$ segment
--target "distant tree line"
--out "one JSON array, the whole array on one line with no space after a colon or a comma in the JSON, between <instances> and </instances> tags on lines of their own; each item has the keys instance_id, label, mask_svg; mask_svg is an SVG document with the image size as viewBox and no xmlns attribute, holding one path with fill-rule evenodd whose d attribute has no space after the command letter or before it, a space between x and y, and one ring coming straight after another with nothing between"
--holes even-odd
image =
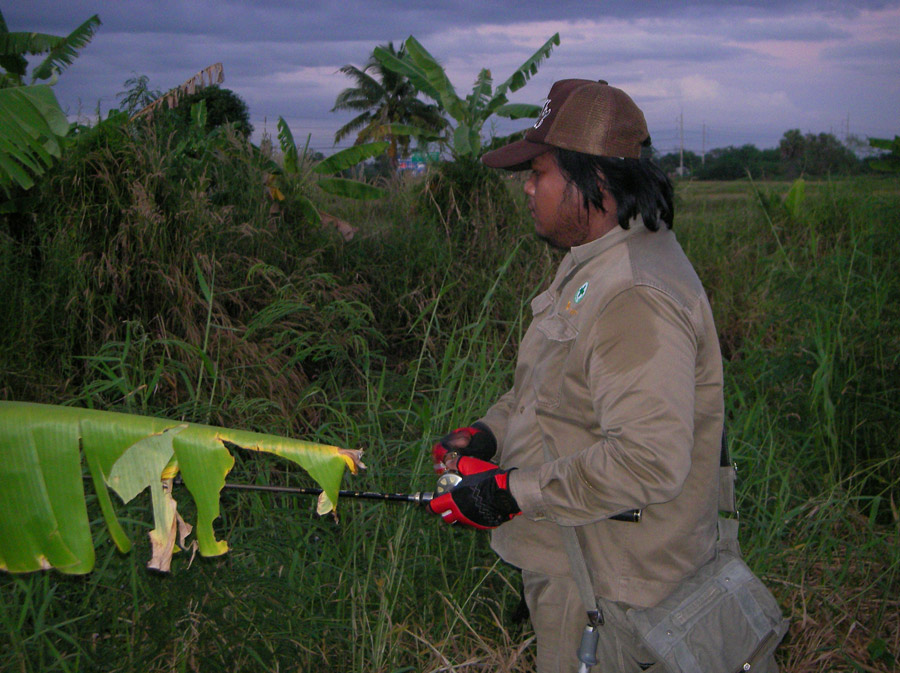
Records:
<instances>
[{"instance_id":1,"label":"distant tree line","mask_svg":"<svg viewBox=\"0 0 900 673\"><path fill-rule=\"evenodd\" d=\"M830 133L803 133L797 129L786 131L776 148L760 149L750 143L739 147L731 146L711 150L702 157L694 152L685 150L683 154L684 175L697 179L726 180L746 178L749 172L754 179L792 179L802 176L850 175L873 172L877 157L872 155L871 149L865 141L851 136L846 144ZM658 157L661 167L670 175L678 175L682 159L678 151Z\"/></svg>"}]
</instances>

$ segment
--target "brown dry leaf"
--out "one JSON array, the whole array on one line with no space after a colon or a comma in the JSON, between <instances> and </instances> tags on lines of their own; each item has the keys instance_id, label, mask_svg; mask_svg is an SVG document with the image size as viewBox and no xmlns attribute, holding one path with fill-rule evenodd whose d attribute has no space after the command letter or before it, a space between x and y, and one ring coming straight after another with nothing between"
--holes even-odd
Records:
<instances>
[{"instance_id":1,"label":"brown dry leaf","mask_svg":"<svg viewBox=\"0 0 900 673\"><path fill-rule=\"evenodd\" d=\"M156 108L165 104L170 108L176 107L179 101L183 96L195 93L197 89L224 82L224 69L222 63L215 63L198 72L180 85L170 90L136 113L131 118L132 120L145 115L151 115Z\"/></svg>"},{"instance_id":2,"label":"brown dry leaf","mask_svg":"<svg viewBox=\"0 0 900 673\"><path fill-rule=\"evenodd\" d=\"M327 213L321 213L321 219L323 223L334 226L346 242L353 239L357 231L358 230L347 222Z\"/></svg>"},{"instance_id":3,"label":"brown dry leaf","mask_svg":"<svg viewBox=\"0 0 900 673\"><path fill-rule=\"evenodd\" d=\"M177 528L176 516L177 512L177 505L171 494L172 484L172 479L165 479L163 483L163 503L154 502L154 517L158 526L148 533L151 543L151 558L147 565L149 568L166 572L170 571L171 559L174 550ZM163 517L157 517L160 513Z\"/></svg>"},{"instance_id":4,"label":"brown dry leaf","mask_svg":"<svg viewBox=\"0 0 900 673\"><path fill-rule=\"evenodd\" d=\"M177 504L172 495L172 479L163 479L164 517L163 526L152 530L149 534L151 542L151 559L147 564L149 568L166 572L170 570L172 556L177 548L175 543L177 538L181 549L192 549L191 562L197 549L197 541L192 541L188 546L186 539L194 528L184 520L177 511Z\"/></svg>"},{"instance_id":5,"label":"brown dry leaf","mask_svg":"<svg viewBox=\"0 0 900 673\"><path fill-rule=\"evenodd\" d=\"M358 469L367 469L365 464L360 460L364 452L362 449L339 449L338 454L343 457L349 468L354 475L358 474Z\"/></svg>"},{"instance_id":6,"label":"brown dry leaf","mask_svg":"<svg viewBox=\"0 0 900 673\"><path fill-rule=\"evenodd\" d=\"M199 548L197 540L193 540L188 544L186 544L186 539L193 530L193 526L187 523L176 511L176 520L178 528L178 543L182 550L191 550L191 556L188 562L188 568L191 565Z\"/></svg>"}]
</instances>

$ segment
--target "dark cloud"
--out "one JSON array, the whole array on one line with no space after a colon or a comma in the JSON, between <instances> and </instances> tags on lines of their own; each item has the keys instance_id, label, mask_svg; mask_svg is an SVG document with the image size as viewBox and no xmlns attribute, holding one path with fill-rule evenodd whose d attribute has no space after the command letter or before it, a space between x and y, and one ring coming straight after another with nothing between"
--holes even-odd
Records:
<instances>
[{"instance_id":1,"label":"dark cloud","mask_svg":"<svg viewBox=\"0 0 900 673\"><path fill-rule=\"evenodd\" d=\"M403 39L408 34L427 35L449 29L477 25L579 20L633 19L731 13L776 16L809 12L854 15L863 10L879 10L900 5L900 0L666 0L656 2L639 2L620 0L458 0L451 3L444 0L344 0L340 2L309 0L298 2L287 0L222 1L218 0L133 0L123 1L73 0L30 0L18 3L4 12L12 30L33 30L55 33L66 32L95 12L111 30L126 29L130 32L176 34L210 34L242 40L288 41L341 41Z\"/></svg>"},{"instance_id":2,"label":"dark cloud","mask_svg":"<svg viewBox=\"0 0 900 673\"><path fill-rule=\"evenodd\" d=\"M841 63L855 62L893 64L895 76L900 76L900 71L896 70L896 66L900 59L900 40L894 39L883 39L867 42L855 42L824 49L822 53L823 58Z\"/></svg>"},{"instance_id":3,"label":"dark cloud","mask_svg":"<svg viewBox=\"0 0 900 673\"><path fill-rule=\"evenodd\" d=\"M734 115L727 98L785 100L778 118L774 109L762 118L758 112L744 115L745 128L752 134L767 124L774 126L758 137L779 137L785 123L806 128L816 122L815 112L858 101L890 111L871 112L872 118L888 118L900 104L896 87L886 83L894 96L879 103L861 93L835 101L833 92L816 82L855 71L843 90L897 78L900 41L858 38L850 26L871 12L900 7L900 0L662 0L648 3L629 0L366 0L255 0L242 2L214 0L19 0L3 11L10 29L65 34L96 12L104 25L55 87L58 98L72 114L113 107L126 79L136 74L148 74L152 87L165 90L177 85L202 68L216 62L225 63L225 85L246 99L258 128L265 117L271 130L278 116L286 116L298 136L314 133L316 147L329 147L334 130L350 117L329 112L337 93L351 82L337 71L344 64L364 65L374 46L414 35L446 66L460 95L467 94L480 67L490 67L497 82L507 78L552 32L561 31L562 41L528 86L513 96L514 101L540 102L553 80L570 76L601 77L637 88L642 103L660 117L652 126L670 128L686 93L709 90L709 99L697 104L711 122L715 114ZM835 73L793 73L794 64L758 46L761 42L796 43L798 51L832 42L822 53L822 63L835 67ZM790 119L800 111L807 115L807 121ZM498 120L498 128L522 125ZM855 118L870 114L867 109L858 109Z\"/></svg>"},{"instance_id":4,"label":"dark cloud","mask_svg":"<svg viewBox=\"0 0 900 673\"><path fill-rule=\"evenodd\" d=\"M723 32L738 42L780 41L819 42L851 38L851 33L845 29L823 20L805 20L801 18L796 18L790 21L771 20L744 21L739 24L724 28Z\"/></svg>"}]
</instances>

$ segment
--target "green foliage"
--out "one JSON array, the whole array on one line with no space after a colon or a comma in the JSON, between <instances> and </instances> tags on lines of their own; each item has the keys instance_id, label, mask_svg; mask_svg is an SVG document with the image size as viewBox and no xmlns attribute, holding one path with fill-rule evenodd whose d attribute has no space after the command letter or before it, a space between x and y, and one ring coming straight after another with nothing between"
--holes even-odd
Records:
<instances>
[{"instance_id":1,"label":"green foliage","mask_svg":"<svg viewBox=\"0 0 900 673\"><path fill-rule=\"evenodd\" d=\"M0 66L5 70L0 75L0 188L9 197L14 186L28 190L61 153L61 144L69 131L69 124L52 91L47 85L35 85L35 81L51 79L72 62L80 49L89 42L100 23L99 18L94 15L65 37L34 33L10 32L0 11ZM28 62L25 55L48 54L32 71L31 86L24 85Z\"/></svg>"},{"instance_id":2,"label":"green foliage","mask_svg":"<svg viewBox=\"0 0 900 673\"><path fill-rule=\"evenodd\" d=\"M536 118L540 112L540 106L520 104L512 105L508 103L507 94L522 88L537 71L541 62L549 57L554 45L560 45L560 38L557 32L503 82L494 89L491 71L483 68L476 79L472 93L463 98L459 97L441 64L411 35L404 44L406 54L394 54L382 47L375 47L374 56L385 68L407 77L414 87L435 101L441 109L456 122L455 128L451 129L444 141L450 148L455 158L480 156L482 145L481 133L485 123L494 114L514 119L526 117Z\"/></svg>"},{"instance_id":3,"label":"green foliage","mask_svg":"<svg viewBox=\"0 0 900 673\"><path fill-rule=\"evenodd\" d=\"M70 126L50 87L46 85L33 85L0 89L0 146L0 187L8 196L14 184L26 190L33 186L35 178L43 174L61 154L64 141Z\"/></svg>"},{"instance_id":4,"label":"green foliage","mask_svg":"<svg viewBox=\"0 0 900 673\"><path fill-rule=\"evenodd\" d=\"M382 153L388 144L383 143L374 143L367 145L351 147L336 153L319 163L313 170L319 174L328 174L340 172L353 167L365 160Z\"/></svg>"},{"instance_id":5,"label":"green foliage","mask_svg":"<svg viewBox=\"0 0 900 673\"><path fill-rule=\"evenodd\" d=\"M219 515L219 493L234 462L228 448L271 453L300 465L322 486L326 512L337 503L340 479L346 466L356 470L356 462L342 449L269 435L142 416L40 404L0 401L0 481L5 485L0 494L0 569L17 574L54 568L68 574L84 574L93 570L95 557L82 480L82 461L89 465L94 494L100 504L109 532L121 552L129 551L132 545L116 517L107 488L112 488L126 504L149 487L152 496L154 527L150 534L153 552L147 567L168 572L177 528L182 547L193 528L176 515L172 489L174 475L179 472L198 509L195 547L204 556L216 556L228 551L227 542L217 540L211 524Z\"/></svg>"},{"instance_id":6,"label":"green foliage","mask_svg":"<svg viewBox=\"0 0 900 673\"><path fill-rule=\"evenodd\" d=\"M511 186L508 177L499 171L485 167L477 158L466 156L451 162L444 162L428 174L418 195L417 207L437 220L447 232L459 232L464 237L474 229L482 228L494 232L504 229L509 222L519 217L519 209L511 194Z\"/></svg>"},{"instance_id":7,"label":"green foliage","mask_svg":"<svg viewBox=\"0 0 900 673\"><path fill-rule=\"evenodd\" d=\"M39 80L49 80L72 63L79 50L88 44L101 23L97 15L92 16L66 36L56 36L31 32L9 32L4 19L0 12L0 65L4 68L5 72L0 80L0 86L23 86L28 61L23 56L47 54L33 69L31 77L32 84Z\"/></svg>"},{"instance_id":8,"label":"green foliage","mask_svg":"<svg viewBox=\"0 0 900 673\"><path fill-rule=\"evenodd\" d=\"M869 496L886 495L900 484L900 467L889 439L899 411L888 400L895 393L891 373L897 365L892 346L885 342L885 327L900 320L896 302L900 295L900 286L889 279L888 267L900 251L891 233L900 223L889 211L896 191L879 182L840 184L803 181L763 189L758 186L746 212L734 208L741 200L722 198L714 205L736 213L731 222L719 214L721 233L709 231L710 239L732 238L734 249L747 248L740 257L721 255L712 260L699 260L709 288L725 353L748 387L778 409L786 421L778 431L787 443L811 442L816 448L807 458L818 487L849 487L848 479ZM705 221L711 221L711 210L705 210Z\"/></svg>"},{"instance_id":9,"label":"green foliage","mask_svg":"<svg viewBox=\"0 0 900 673\"><path fill-rule=\"evenodd\" d=\"M679 168L683 163L688 175L691 175L703 165L704 159L699 155L689 150L685 150L683 153L679 152L670 153L659 157L657 162L661 169L669 175L676 175Z\"/></svg>"},{"instance_id":10,"label":"green foliage","mask_svg":"<svg viewBox=\"0 0 900 673\"><path fill-rule=\"evenodd\" d=\"M494 114L513 119L538 116L541 108L535 105L509 104L507 94L522 88L537 71L541 62L550 56L553 46L560 43L559 34L554 34L506 80L494 88L490 70L482 69L477 78L472 92L463 99L458 96L443 67L414 37L410 36L404 44L405 54L395 54L381 47L375 49L374 56L385 68L406 77L414 87L435 101L441 110L456 122L455 127L449 128L440 143L451 148L455 165L442 165L436 172L429 175L420 195L418 208L440 222L447 231L485 226L490 232L502 229L513 207L505 184L499 176L490 174L478 161L482 153L482 129ZM487 223L472 215L486 211L492 214Z\"/></svg>"},{"instance_id":11,"label":"green foliage","mask_svg":"<svg viewBox=\"0 0 900 673\"><path fill-rule=\"evenodd\" d=\"M345 89L339 94L331 111L346 110L360 113L336 131L334 138L335 144L352 133L357 133L355 144L385 140L389 143L388 156L395 171L398 158L408 156L410 137L416 136L420 139L431 138L443 130L447 123L438 107L421 101L417 96L417 91L407 77L386 67L372 55L362 70L352 65L345 65L339 71L354 80L357 86ZM405 58L405 47L401 47L399 52L395 50L392 42L379 48L399 59Z\"/></svg>"},{"instance_id":12,"label":"green foliage","mask_svg":"<svg viewBox=\"0 0 900 673\"><path fill-rule=\"evenodd\" d=\"M367 225L367 233L346 244L320 227L298 226L287 203L272 201L270 162L230 131L199 133L192 148L181 129L163 124L125 126L121 113L93 128L78 128L74 145L33 193L25 228L0 215L0 396L128 411L295 436L319 443L365 448L368 471L347 486L386 492L430 490L435 482L426 458L434 438L475 418L512 383L515 353L531 314L528 302L549 282L560 256L535 240L517 176L502 178L514 206L500 231L486 226L499 216L486 199L468 217L471 228L446 232L417 207L416 182L374 203L335 198L312 185L307 197L316 208ZM711 298L726 360L726 407L733 455L738 462L743 549L793 619L789 644L778 651L782 670L863 669L887 673L896 662L900 551L897 528L900 476L896 448L900 286L893 270L898 251L900 196L893 178L810 179L802 183L680 182L675 227ZM10 670L434 670L452 668L531 670L534 652L530 630L509 620L518 600L517 573L496 560L485 535L446 527L415 507L342 501L340 523L316 517L310 500L224 491L221 526L234 550L223 558L195 559L177 553L170 576L161 578L144 570L151 503L140 495L117 512L137 550L122 557L103 531L97 533L94 573L78 579L51 574L0 578L0 647ZM269 457L236 455L230 482L304 486L304 475L286 471ZM301 143L294 166L312 182L319 177ZM88 500L91 521L103 517L98 503Z\"/></svg>"},{"instance_id":13,"label":"green foliage","mask_svg":"<svg viewBox=\"0 0 900 673\"><path fill-rule=\"evenodd\" d=\"M798 178L791 186L784 200L784 207L790 219L794 222L799 222L803 213L803 209L805 198L805 191L806 183L802 178Z\"/></svg>"},{"instance_id":14,"label":"green foliage","mask_svg":"<svg viewBox=\"0 0 900 673\"><path fill-rule=\"evenodd\" d=\"M211 130L227 124L231 125L245 138L249 137L253 130L249 120L249 111L245 102L231 90L212 85L200 89L179 99L178 105L174 109L176 116L186 125L190 123L192 106L202 101L206 104L208 123Z\"/></svg>"},{"instance_id":15,"label":"green foliage","mask_svg":"<svg viewBox=\"0 0 900 673\"><path fill-rule=\"evenodd\" d=\"M730 147L714 149L706 154L705 163L696 168L693 175L699 179L722 180L742 179L748 175L748 171L755 178L773 177L780 174L780 163L777 151L770 149L761 150L749 144L739 147Z\"/></svg>"},{"instance_id":16,"label":"green foliage","mask_svg":"<svg viewBox=\"0 0 900 673\"><path fill-rule=\"evenodd\" d=\"M798 130L788 130L784 135L776 149L760 149L751 144L735 147L731 146L712 149L702 157L689 150L683 151L683 160L687 175L700 180L741 180L749 174L755 179L795 179L802 176L817 177L848 175L864 172L865 165L848 146L844 145L834 135L825 133L804 135ZM660 166L670 175L675 174L681 162L680 153L670 153L660 158Z\"/></svg>"},{"instance_id":17,"label":"green foliage","mask_svg":"<svg viewBox=\"0 0 900 673\"><path fill-rule=\"evenodd\" d=\"M836 175L846 175L858 169L860 163L853 153L832 134L826 133L802 135L798 129L786 131L778 147L784 166L784 175L789 178L805 175L817 176Z\"/></svg>"},{"instance_id":18,"label":"green foliage","mask_svg":"<svg viewBox=\"0 0 900 673\"><path fill-rule=\"evenodd\" d=\"M321 159L316 163L308 154L308 144L301 153L297 147L289 127L283 118L278 119L278 135L283 161L279 186L271 185L270 190L276 200L289 202L283 205L290 207L292 202L296 204L305 219L315 224L321 224L322 215L313 202L313 186L329 194L360 201L377 200L387 195L385 191L361 181L337 177L320 177L348 171L366 160L383 154L388 147L387 141L354 146L338 152L326 159Z\"/></svg>"},{"instance_id":19,"label":"green foliage","mask_svg":"<svg viewBox=\"0 0 900 673\"><path fill-rule=\"evenodd\" d=\"M119 108L130 116L147 106L160 97L162 91L150 89L149 82L149 77L146 75L137 75L127 79L124 83L125 90L119 92L116 96L119 100Z\"/></svg>"},{"instance_id":20,"label":"green foliage","mask_svg":"<svg viewBox=\"0 0 900 673\"><path fill-rule=\"evenodd\" d=\"M128 372L154 371L162 365L168 373L155 384L156 408L193 421L230 425L229 409L253 406L283 429L300 427L317 413L303 403L322 368L352 370L352 361L376 340L362 307L359 318L336 307L353 305L354 289L344 289L334 277L294 266L297 245L328 241L325 231L298 227L267 197L272 162L227 128L208 131L194 123L187 129L159 114L152 123L129 124L124 113L118 113L92 128L80 129L74 147L35 192L29 222L8 216L0 224L9 253L29 261L21 273L5 276L3 288L12 303L3 305L18 326L32 325L35 331L15 330L16 347L7 342L2 352L5 372L21 372L21 358L51 348L55 369L69 372L78 381L107 381L110 385L89 387L80 398L83 404L107 408L139 400L112 383ZM267 331L246 333L249 321L276 297L295 298L299 333L322 336L332 346L327 359L298 354L299 341L287 335L285 323ZM145 335L144 349L130 349L119 368L102 374L94 357L115 358L125 349L129 330ZM18 399L30 399L27 391L36 381L27 376L6 378L0 386ZM253 371L266 368L284 395L274 402ZM209 301L198 284L197 263L206 279L215 279L215 296ZM362 341L345 334L351 324Z\"/></svg>"},{"instance_id":21,"label":"green foliage","mask_svg":"<svg viewBox=\"0 0 900 673\"><path fill-rule=\"evenodd\" d=\"M895 136L893 140L885 139L870 138L869 141L870 146L881 150L887 150L888 154L881 157L871 162L871 166L874 170L883 172L896 173L900 172L900 136Z\"/></svg>"}]
</instances>

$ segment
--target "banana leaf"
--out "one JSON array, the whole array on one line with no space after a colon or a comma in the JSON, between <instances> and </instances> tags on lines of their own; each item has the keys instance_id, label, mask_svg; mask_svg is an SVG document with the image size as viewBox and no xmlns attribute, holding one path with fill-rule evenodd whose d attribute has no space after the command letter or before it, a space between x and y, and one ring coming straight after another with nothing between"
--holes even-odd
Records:
<instances>
[{"instance_id":1,"label":"banana leaf","mask_svg":"<svg viewBox=\"0 0 900 673\"><path fill-rule=\"evenodd\" d=\"M377 128L375 135L382 137L390 135L397 136L411 136L426 141L434 141L439 140L442 136L430 130L415 126L404 124L392 123L390 124L385 124Z\"/></svg>"},{"instance_id":2,"label":"banana leaf","mask_svg":"<svg viewBox=\"0 0 900 673\"><path fill-rule=\"evenodd\" d=\"M424 70L407 57L402 59L380 46L374 49L373 56L385 67L406 77L415 88L439 103L443 104L442 95L432 83Z\"/></svg>"},{"instance_id":3,"label":"banana leaf","mask_svg":"<svg viewBox=\"0 0 900 673\"><path fill-rule=\"evenodd\" d=\"M537 106L510 104L506 94L522 88L537 71L541 63L550 56L554 46L560 44L560 38L557 32L533 54L505 81L494 90L492 72L486 68L480 70L471 94L462 99L458 96L443 67L412 35L404 43L406 57L399 58L383 48L376 48L373 56L386 68L407 78L414 87L435 101L457 124L452 134L452 152L455 157L478 155L481 149L481 131L487 120L495 113L512 118L536 117L540 110Z\"/></svg>"},{"instance_id":4,"label":"banana leaf","mask_svg":"<svg viewBox=\"0 0 900 673\"><path fill-rule=\"evenodd\" d=\"M476 135L472 133L471 127L465 124L461 124L454 130L453 139L453 145L454 151L457 155L464 156L474 154L477 152L480 146L480 141ZM473 135L476 136L473 143Z\"/></svg>"},{"instance_id":5,"label":"banana leaf","mask_svg":"<svg viewBox=\"0 0 900 673\"><path fill-rule=\"evenodd\" d=\"M298 151L291 131L288 125L282 117L280 116L277 124L279 143L283 154L284 170L290 174L297 174L299 170L299 162Z\"/></svg>"},{"instance_id":6,"label":"banana leaf","mask_svg":"<svg viewBox=\"0 0 900 673\"><path fill-rule=\"evenodd\" d=\"M350 168L367 159L382 154L388 147L390 143L384 142L377 142L361 145L356 145L337 152L321 162L312 170L319 174L332 174Z\"/></svg>"},{"instance_id":7,"label":"banana leaf","mask_svg":"<svg viewBox=\"0 0 900 673\"><path fill-rule=\"evenodd\" d=\"M469 104L469 119L479 119L492 100L492 95L493 81L490 70L482 68L473 88L473 93L466 97ZM503 102L507 102L504 97Z\"/></svg>"},{"instance_id":8,"label":"banana leaf","mask_svg":"<svg viewBox=\"0 0 900 673\"><path fill-rule=\"evenodd\" d=\"M96 13L75 29L67 36L57 43L51 46L49 53L45 58L32 72L32 80L43 80L50 79L54 72L59 72L74 61L78 51L90 42L96 30L101 23Z\"/></svg>"},{"instance_id":9,"label":"banana leaf","mask_svg":"<svg viewBox=\"0 0 900 673\"><path fill-rule=\"evenodd\" d=\"M206 557L226 553L228 543L215 537L212 524L219 515L219 494L235 461L230 450L270 452L302 466L323 489L319 512L334 508L345 467L356 473L360 452L270 435L122 413L20 402L0 402L0 569L15 573L55 568L66 574L84 574L93 568L95 556L87 508L82 462L86 463L91 485L113 542L125 553L132 545L118 520L108 489L112 489L125 503L150 487L154 516L154 529L149 533L153 555L147 566L167 572L177 537L182 548L192 527L179 516L173 491L175 474L180 473L186 490L191 494L197 509L196 538L190 545Z\"/></svg>"},{"instance_id":10,"label":"banana leaf","mask_svg":"<svg viewBox=\"0 0 900 673\"><path fill-rule=\"evenodd\" d=\"M413 36L409 36L405 43L409 61L420 73L419 78L423 77L428 84L427 88L419 87L418 81L405 72L413 84L427 95L431 95L452 118L458 121L466 119L466 106L463 100L458 96L443 67ZM433 96L431 92L436 92L437 96Z\"/></svg>"},{"instance_id":11,"label":"banana leaf","mask_svg":"<svg viewBox=\"0 0 900 673\"><path fill-rule=\"evenodd\" d=\"M500 105L494 111L497 115L515 120L522 118L537 118L542 108L536 105L520 103Z\"/></svg>"},{"instance_id":12,"label":"banana leaf","mask_svg":"<svg viewBox=\"0 0 900 673\"><path fill-rule=\"evenodd\" d=\"M542 61L549 57L555 44L557 47L560 43L560 38L559 33L555 33L533 54L504 82L497 86L495 96L503 95L508 91L513 92L525 86L530 77L536 74Z\"/></svg>"},{"instance_id":13,"label":"banana leaf","mask_svg":"<svg viewBox=\"0 0 900 673\"><path fill-rule=\"evenodd\" d=\"M325 192L339 196L360 200L373 200L383 198L388 193L384 190L365 183L353 180L341 178L322 178L317 181L318 186Z\"/></svg>"},{"instance_id":14,"label":"banana leaf","mask_svg":"<svg viewBox=\"0 0 900 673\"><path fill-rule=\"evenodd\" d=\"M21 86L0 89L0 188L7 190L13 182L26 189L34 185L34 177L42 174L52 164L52 157L59 157L61 153L61 142L68 132L69 123L59 106L52 89L47 85Z\"/></svg>"},{"instance_id":15,"label":"banana leaf","mask_svg":"<svg viewBox=\"0 0 900 673\"><path fill-rule=\"evenodd\" d=\"M54 71L60 71L73 62L79 50L89 43L101 22L96 13L66 36L58 36L33 32L14 32L0 31L0 52L4 57L43 54L48 54L32 71L32 81L50 79Z\"/></svg>"}]
</instances>

